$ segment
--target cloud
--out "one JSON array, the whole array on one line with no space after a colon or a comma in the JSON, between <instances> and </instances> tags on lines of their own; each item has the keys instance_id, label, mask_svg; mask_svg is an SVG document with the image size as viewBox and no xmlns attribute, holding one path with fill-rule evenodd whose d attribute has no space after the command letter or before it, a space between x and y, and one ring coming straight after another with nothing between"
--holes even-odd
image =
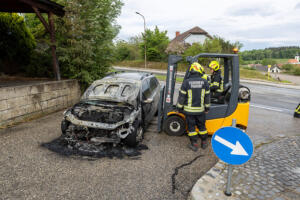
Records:
<instances>
[{"instance_id":1,"label":"cloud","mask_svg":"<svg viewBox=\"0 0 300 200\"><path fill-rule=\"evenodd\" d=\"M206 31L211 35L217 35L233 42L239 41L245 44L243 49L262 48L283 44L290 45L299 45L299 36L296 34L300 32L299 20L300 22L300 14L299 10L294 9L300 7L299 0L291 0L287 3L281 0L253 0L249 1L241 0L212 0L208 1L190 0L185 0L183 4L181 0L153 0L149 1L145 0L123 0L125 4L122 9L122 13L118 20L118 24L123 26L117 38L128 40L131 37L141 34L144 30L143 23L143 19L135 13L137 11L145 15L147 28L154 29L156 24L160 30L167 30L169 38L173 39L176 31L184 32L196 26L198 26Z\"/></svg>"},{"instance_id":2,"label":"cloud","mask_svg":"<svg viewBox=\"0 0 300 200\"><path fill-rule=\"evenodd\" d=\"M295 9L300 9L300 2L296 4Z\"/></svg>"},{"instance_id":3,"label":"cloud","mask_svg":"<svg viewBox=\"0 0 300 200\"><path fill-rule=\"evenodd\" d=\"M266 9L265 6L261 7L263 6L257 7L259 6L248 6L245 8L236 8L229 11L229 15L236 16L251 16L256 15L265 17L268 16L274 15L276 12L276 10L271 8Z\"/></svg>"}]
</instances>

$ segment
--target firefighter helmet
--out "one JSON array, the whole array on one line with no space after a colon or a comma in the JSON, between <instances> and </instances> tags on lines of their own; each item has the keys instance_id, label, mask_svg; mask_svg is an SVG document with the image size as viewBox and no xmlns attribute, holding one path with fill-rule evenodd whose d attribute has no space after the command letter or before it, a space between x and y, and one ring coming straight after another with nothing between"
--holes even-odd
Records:
<instances>
[{"instance_id":1,"label":"firefighter helmet","mask_svg":"<svg viewBox=\"0 0 300 200\"><path fill-rule=\"evenodd\" d=\"M201 74L204 72L204 68L199 64L200 63L194 62L191 66L189 71L192 71L197 72Z\"/></svg>"},{"instance_id":2,"label":"firefighter helmet","mask_svg":"<svg viewBox=\"0 0 300 200\"><path fill-rule=\"evenodd\" d=\"M209 67L215 71L219 70L220 68L219 62L217 61L211 61L209 65Z\"/></svg>"}]
</instances>

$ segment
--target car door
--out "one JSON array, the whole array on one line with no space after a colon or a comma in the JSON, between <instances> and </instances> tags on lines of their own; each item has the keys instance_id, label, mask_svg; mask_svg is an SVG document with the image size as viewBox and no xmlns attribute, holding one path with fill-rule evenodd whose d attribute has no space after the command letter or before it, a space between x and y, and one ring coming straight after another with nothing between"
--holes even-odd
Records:
<instances>
[{"instance_id":1,"label":"car door","mask_svg":"<svg viewBox=\"0 0 300 200\"><path fill-rule=\"evenodd\" d=\"M142 113L142 115L143 121L145 125L148 124L149 121L151 117L151 111L152 103L146 103L146 100L150 98L151 96L150 86L150 82L149 78L147 78L142 81L141 94Z\"/></svg>"},{"instance_id":2,"label":"car door","mask_svg":"<svg viewBox=\"0 0 300 200\"><path fill-rule=\"evenodd\" d=\"M152 117L154 116L157 111L158 107L158 104L160 96L160 86L158 81L156 77L154 77L154 76L150 78L150 89L152 94L153 104L152 102L151 113Z\"/></svg>"}]
</instances>

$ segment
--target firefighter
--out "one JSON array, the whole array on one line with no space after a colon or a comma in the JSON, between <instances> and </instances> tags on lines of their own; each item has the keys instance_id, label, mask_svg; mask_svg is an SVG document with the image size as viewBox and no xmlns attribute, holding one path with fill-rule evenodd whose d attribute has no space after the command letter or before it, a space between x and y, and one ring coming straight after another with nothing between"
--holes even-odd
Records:
<instances>
[{"instance_id":1,"label":"firefighter","mask_svg":"<svg viewBox=\"0 0 300 200\"><path fill-rule=\"evenodd\" d=\"M296 108L294 114L295 119L296 118L300 118L300 103Z\"/></svg>"},{"instance_id":2,"label":"firefighter","mask_svg":"<svg viewBox=\"0 0 300 200\"><path fill-rule=\"evenodd\" d=\"M194 151L198 150L197 140L199 136L201 139L201 148L204 149L207 147L207 140L206 142L208 136L207 131L205 125L206 118L205 114L209 111L210 103L210 91L208 81L202 78L204 71L203 67L198 63L193 63L190 68L190 76L183 81L179 94L178 101L177 105L178 109L182 109L185 115L188 129L188 135L190 139L191 144L190 142L189 147ZM196 127L199 129L197 133Z\"/></svg>"},{"instance_id":3,"label":"firefighter","mask_svg":"<svg viewBox=\"0 0 300 200\"><path fill-rule=\"evenodd\" d=\"M224 92L223 81L221 75L221 71L220 66L218 61L211 61L209 65L210 70L211 68L212 73L211 78L210 89L212 98L214 98L218 99L219 102L221 102L222 96L223 90Z\"/></svg>"}]
</instances>

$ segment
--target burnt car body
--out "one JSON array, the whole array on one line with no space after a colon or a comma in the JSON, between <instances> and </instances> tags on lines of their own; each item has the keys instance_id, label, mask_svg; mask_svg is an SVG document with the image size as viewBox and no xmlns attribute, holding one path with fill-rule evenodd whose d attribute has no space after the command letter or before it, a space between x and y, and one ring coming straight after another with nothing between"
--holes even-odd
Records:
<instances>
[{"instance_id":1,"label":"burnt car body","mask_svg":"<svg viewBox=\"0 0 300 200\"><path fill-rule=\"evenodd\" d=\"M64 112L64 118L61 125L62 133L62 137L67 141L69 146L89 150L96 149L105 144L115 144L124 143L129 146L135 146L142 140L144 131L153 117L157 113L160 91L160 86L158 80L152 74L144 73L124 73L114 73L94 82L84 93L79 103Z\"/></svg>"}]
</instances>

